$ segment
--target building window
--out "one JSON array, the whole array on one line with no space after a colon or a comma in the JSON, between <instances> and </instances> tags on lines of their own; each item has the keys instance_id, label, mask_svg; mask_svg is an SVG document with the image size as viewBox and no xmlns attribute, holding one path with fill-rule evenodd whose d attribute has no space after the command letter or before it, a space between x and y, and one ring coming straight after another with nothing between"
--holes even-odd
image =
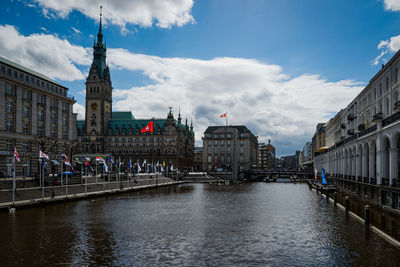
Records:
<instances>
[{"instance_id":1,"label":"building window","mask_svg":"<svg viewBox=\"0 0 400 267\"><path fill-rule=\"evenodd\" d=\"M208 156L207 160L210 164L211 162L211 156Z\"/></svg>"},{"instance_id":2,"label":"building window","mask_svg":"<svg viewBox=\"0 0 400 267\"><path fill-rule=\"evenodd\" d=\"M228 152L226 153L231 153L231 151L229 147L228 147L226 151Z\"/></svg>"},{"instance_id":3,"label":"building window","mask_svg":"<svg viewBox=\"0 0 400 267\"><path fill-rule=\"evenodd\" d=\"M143 138L142 141L142 143L146 143L146 138Z\"/></svg>"},{"instance_id":4,"label":"building window","mask_svg":"<svg viewBox=\"0 0 400 267\"><path fill-rule=\"evenodd\" d=\"M43 120L43 110L39 110L38 113L38 120L41 121Z\"/></svg>"},{"instance_id":5,"label":"building window","mask_svg":"<svg viewBox=\"0 0 400 267\"><path fill-rule=\"evenodd\" d=\"M240 156L239 159L240 162L243 162L243 156Z\"/></svg>"},{"instance_id":6,"label":"building window","mask_svg":"<svg viewBox=\"0 0 400 267\"><path fill-rule=\"evenodd\" d=\"M55 129L51 129L51 137L54 138L56 137Z\"/></svg>"},{"instance_id":7,"label":"building window","mask_svg":"<svg viewBox=\"0 0 400 267\"><path fill-rule=\"evenodd\" d=\"M6 125L6 130L10 132L14 131L13 130L13 122L11 120L7 120Z\"/></svg>"},{"instance_id":8,"label":"building window","mask_svg":"<svg viewBox=\"0 0 400 267\"><path fill-rule=\"evenodd\" d=\"M9 84L7 84L6 88L8 89L6 90L7 94L11 95L15 95L13 93L13 89L11 85Z\"/></svg>"},{"instance_id":9,"label":"building window","mask_svg":"<svg viewBox=\"0 0 400 267\"><path fill-rule=\"evenodd\" d=\"M395 68L394 75L394 83L396 84L398 81L398 68Z\"/></svg>"},{"instance_id":10,"label":"building window","mask_svg":"<svg viewBox=\"0 0 400 267\"><path fill-rule=\"evenodd\" d=\"M68 122L68 118L66 117L64 117L63 120L63 125L66 126L67 126Z\"/></svg>"},{"instance_id":11,"label":"building window","mask_svg":"<svg viewBox=\"0 0 400 267\"><path fill-rule=\"evenodd\" d=\"M26 134L30 133L29 132L29 125L26 123L24 123L23 128L23 132Z\"/></svg>"},{"instance_id":12,"label":"building window","mask_svg":"<svg viewBox=\"0 0 400 267\"><path fill-rule=\"evenodd\" d=\"M379 86L379 97L383 96L382 95L382 83L380 83Z\"/></svg>"},{"instance_id":13,"label":"building window","mask_svg":"<svg viewBox=\"0 0 400 267\"><path fill-rule=\"evenodd\" d=\"M37 131L37 135L39 136L43 136L43 127L42 126L38 126Z\"/></svg>"},{"instance_id":14,"label":"building window","mask_svg":"<svg viewBox=\"0 0 400 267\"><path fill-rule=\"evenodd\" d=\"M215 140L214 143L215 146L219 145L218 144L218 140Z\"/></svg>"},{"instance_id":15,"label":"building window","mask_svg":"<svg viewBox=\"0 0 400 267\"><path fill-rule=\"evenodd\" d=\"M25 152L29 152L29 143L24 143L23 146L23 151Z\"/></svg>"},{"instance_id":16,"label":"building window","mask_svg":"<svg viewBox=\"0 0 400 267\"><path fill-rule=\"evenodd\" d=\"M211 146L212 145L212 141L208 141L208 146Z\"/></svg>"},{"instance_id":17,"label":"building window","mask_svg":"<svg viewBox=\"0 0 400 267\"><path fill-rule=\"evenodd\" d=\"M389 89L389 77L387 77L386 80L386 93Z\"/></svg>"},{"instance_id":18,"label":"building window","mask_svg":"<svg viewBox=\"0 0 400 267\"><path fill-rule=\"evenodd\" d=\"M400 193L393 193L393 208L398 209L400 209Z\"/></svg>"},{"instance_id":19,"label":"building window","mask_svg":"<svg viewBox=\"0 0 400 267\"><path fill-rule=\"evenodd\" d=\"M240 140L240 145L243 145L244 143L244 141L242 140Z\"/></svg>"},{"instance_id":20,"label":"building window","mask_svg":"<svg viewBox=\"0 0 400 267\"><path fill-rule=\"evenodd\" d=\"M220 151L221 154L224 154L225 153L225 149L222 147Z\"/></svg>"},{"instance_id":21,"label":"building window","mask_svg":"<svg viewBox=\"0 0 400 267\"><path fill-rule=\"evenodd\" d=\"M7 107L6 105L7 109L7 112L12 113L13 111L13 103L11 102L7 102Z\"/></svg>"},{"instance_id":22,"label":"building window","mask_svg":"<svg viewBox=\"0 0 400 267\"><path fill-rule=\"evenodd\" d=\"M29 117L29 107L28 106L24 106L23 111L23 113L24 117Z\"/></svg>"},{"instance_id":23,"label":"building window","mask_svg":"<svg viewBox=\"0 0 400 267\"><path fill-rule=\"evenodd\" d=\"M224 140L221 140L220 142L223 147L224 144Z\"/></svg>"},{"instance_id":24,"label":"building window","mask_svg":"<svg viewBox=\"0 0 400 267\"><path fill-rule=\"evenodd\" d=\"M244 153L244 148L242 147L240 147L240 153Z\"/></svg>"},{"instance_id":25,"label":"building window","mask_svg":"<svg viewBox=\"0 0 400 267\"><path fill-rule=\"evenodd\" d=\"M13 142L9 140L7 140L6 143L6 149L9 151L13 151Z\"/></svg>"},{"instance_id":26,"label":"building window","mask_svg":"<svg viewBox=\"0 0 400 267\"><path fill-rule=\"evenodd\" d=\"M134 142L133 141L133 138L129 138L128 141L130 143Z\"/></svg>"},{"instance_id":27,"label":"building window","mask_svg":"<svg viewBox=\"0 0 400 267\"><path fill-rule=\"evenodd\" d=\"M51 113L51 122L54 123L56 122L56 114L55 113Z\"/></svg>"},{"instance_id":28,"label":"building window","mask_svg":"<svg viewBox=\"0 0 400 267\"><path fill-rule=\"evenodd\" d=\"M226 162L229 162L227 163L231 162L231 160L230 156L227 156L226 158Z\"/></svg>"},{"instance_id":29,"label":"building window","mask_svg":"<svg viewBox=\"0 0 400 267\"><path fill-rule=\"evenodd\" d=\"M114 140L115 142L119 142L119 138L115 138Z\"/></svg>"},{"instance_id":30,"label":"building window","mask_svg":"<svg viewBox=\"0 0 400 267\"><path fill-rule=\"evenodd\" d=\"M23 98L26 99L31 99L30 95L31 95L29 90L23 90Z\"/></svg>"},{"instance_id":31,"label":"building window","mask_svg":"<svg viewBox=\"0 0 400 267\"><path fill-rule=\"evenodd\" d=\"M125 137L124 139L123 137L121 140L122 143L125 143L126 141Z\"/></svg>"},{"instance_id":32,"label":"building window","mask_svg":"<svg viewBox=\"0 0 400 267\"><path fill-rule=\"evenodd\" d=\"M382 205L389 205L390 203L390 199L389 192L385 191L383 191L381 192L382 196Z\"/></svg>"}]
</instances>

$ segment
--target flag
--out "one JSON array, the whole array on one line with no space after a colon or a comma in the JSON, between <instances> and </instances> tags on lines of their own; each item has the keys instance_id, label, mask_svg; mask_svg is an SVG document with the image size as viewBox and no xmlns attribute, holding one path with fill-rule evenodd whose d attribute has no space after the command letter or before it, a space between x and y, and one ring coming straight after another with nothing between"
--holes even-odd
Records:
<instances>
[{"instance_id":1,"label":"flag","mask_svg":"<svg viewBox=\"0 0 400 267\"><path fill-rule=\"evenodd\" d=\"M93 172L94 172L94 170L89 162L87 162L87 167L89 167L90 171Z\"/></svg>"},{"instance_id":2,"label":"flag","mask_svg":"<svg viewBox=\"0 0 400 267\"><path fill-rule=\"evenodd\" d=\"M142 164L142 167L144 167L146 163L146 159L145 159Z\"/></svg>"},{"instance_id":3,"label":"flag","mask_svg":"<svg viewBox=\"0 0 400 267\"><path fill-rule=\"evenodd\" d=\"M153 127L154 121L150 121L141 131L141 133L149 132L153 132Z\"/></svg>"},{"instance_id":4,"label":"flag","mask_svg":"<svg viewBox=\"0 0 400 267\"><path fill-rule=\"evenodd\" d=\"M139 164L137 164L138 169L137 170L138 174L139 173L141 172L141 168Z\"/></svg>"},{"instance_id":5,"label":"flag","mask_svg":"<svg viewBox=\"0 0 400 267\"><path fill-rule=\"evenodd\" d=\"M96 161L105 162L105 161L102 157L98 156L96 156Z\"/></svg>"},{"instance_id":6,"label":"flag","mask_svg":"<svg viewBox=\"0 0 400 267\"><path fill-rule=\"evenodd\" d=\"M174 170L173 165L172 163L170 170L173 171Z\"/></svg>"},{"instance_id":7,"label":"flag","mask_svg":"<svg viewBox=\"0 0 400 267\"><path fill-rule=\"evenodd\" d=\"M317 181L317 174L318 172L316 168L314 168L315 181Z\"/></svg>"},{"instance_id":8,"label":"flag","mask_svg":"<svg viewBox=\"0 0 400 267\"><path fill-rule=\"evenodd\" d=\"M74 169L71 163L67 157L63 152L61 155L65 160L65 165L69 166L69 168L70 166L73 172L74 170Z\"/></svg>"},{"instance_id":9,"label":"flag","mask_svg":"<svg viewBox=\"0 0 400 267\"><path fill-rule=\"evenodd\" d=\"M161 166L161 172L164 172L164 169L162 165Z\"/></svg>"},{"instance_id":10,"label":"flag","mask_svg":"<svg viewBox=\"0 0 400 267\"><path fill-rule=\"evenodd\" d=\"M162 166L165 166L165 162L164 160Z\"/></svg>"},{"instance_id":11,"label":"flag","mask_svg":"<svg viewBox=\"0 0 400 267\"><path fill-rule=\"evenodd\" d=\"M81 156L82 162L82 166L83 164L84 166L86 161L83 155L83 152L82 154L82 158Z\"/></svg>"},{"instance_id":12,"label":"flag","mask_svg":"<svg viewBox=\"0 0 400 267\"><path fill-rule=\"evenodd\" d=\"M111 154L108 159L108 161L112 163L113 165L114 163L114 162L111 156Z\"/></svg>"},{"instance_id":13,"label":"flag","mask_svg":"<svg viewBox=\"0 0 400 267\"><path fill-rule=\"evenodd\" d=\"M326 169L322 168L322 180L321 184L323 185L327 185L327 181L325 175L325 170Z\"/></svg>"},{"instance_id":14,"label":"flag","mask_svg":"<svg viewBox=\"0 0 400 267\"><path fill-rule=\"evenodd\" d=\"M132 166L131 159L130 157L128 164L128 165L129 170Z\"/></svg>"},{"instance_id":15,"label":"flag","mask_svg":"<svg viewBox=\"0 0 400 267\"><path fill-rule=\"evenodd\" d=\"M20 158L17 151L16 146L14 149L14 156L15 158L19 163L20 159Z\"/></svg>"},{"instance_id":16,"label":"flag","mask_svg":"<svg viewBox=\"0 0 400 267\"><path fill-rule=\"evenodd\" d=\"M224 118L227 117L227 113L223 113L225 114L220 115L220 118Z\"/></svg>"},{"instance_id":17,"label":"flag","mask_svg":"<svg viewBox=\"0 0 400 267\"><path fill-rule=\"evenodd\" d=\"M108 172L108 167L105 161L103 161L103 164L105 172Z\"/></svg>"},{"instance_id":18,"label":"flag","mask_svg":"<svg viewBox=\"0 0 400 267\"><path fill-rule=\"evenodd\" d=\"M39 153L39 158L43 158L48 159L50 158L44 153L40 150Z\"/></svg>"}]
</instances>

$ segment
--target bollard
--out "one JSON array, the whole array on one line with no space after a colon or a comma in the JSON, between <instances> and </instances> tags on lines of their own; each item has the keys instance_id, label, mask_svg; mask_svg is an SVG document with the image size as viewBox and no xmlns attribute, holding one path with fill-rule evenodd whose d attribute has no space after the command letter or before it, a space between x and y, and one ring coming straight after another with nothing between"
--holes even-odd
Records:
<instances>
[{"instance_id":1,"label":"bollard","mask_svg":"<svg viewBox=\"0 0 400 267\"><path fill-rule=\"evenodd\" d=\"M349 198L347 195L345 198L345 208L347 214L349 210Z\"/></svg>"},{"instance_id":2,"label":"bollard","mask_svg":"<svg viewBox=\"0 0 400 267\"><path fill-rule=\"evenodd\" d=\"M369 225L370 223L370 209L369 205L365 205L365 225Z\"/></svg>"},{"instance_id":3,"label":"bollard","mask_svg":"<svg viewBox=\"0 0 400 267\"><path fill-rule=\"evenodd\" d=\"M336 207L337 203L337 192L334 192L334 204Z\"/></svg>"}]
</instances>

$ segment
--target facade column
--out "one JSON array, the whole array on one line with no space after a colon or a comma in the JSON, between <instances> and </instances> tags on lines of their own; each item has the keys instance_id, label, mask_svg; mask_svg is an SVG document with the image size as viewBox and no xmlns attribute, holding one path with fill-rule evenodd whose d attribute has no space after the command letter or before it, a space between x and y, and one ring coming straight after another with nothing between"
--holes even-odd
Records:
<instances>
[{"instance_id":1,"label":"facade column","mask_svg":"<svg viewBox=\"0 0 400 267\"><path fill-rule=\"evenodd\" d=\"M22 102L23 97L22 88L18 86L17 88L16 86L16 131L17 133L21 133L22 131L22 121L23 109L22 104L23 106L23 100Z\"/></svg>"},{"instance_id":2,"label":"facade column","mask_svg":"<svg viewBox=\"0 0 400 267\"><path fill-rule=\"evenodd\" d=\"M376 161L375 156L375 150L372 150L372 148L370 148L369 155L369 178L375 178L375 179L378 177L375 177L375 165Z\"/></svg>"},{"instance_id":3,"label":"facade column","mask_svg":"<svg viewBox=\"0 0 400 267\"><path fill-rule=\"evenodd\" d=\"M393 179L398 179L398 158L398 152L396 147L392 147L394 148L390 148L390 155L389 153L390 163L389 179L389 183L391 186Z\"/></svg>"},{"instance_id":4,"label":"facade column","mask_svg":"<svg viewBox=\"0 0 400 267\"><path fill-rule=\"evenodd\" d=\"M380 146L381 142L379 142L376 148L376 176L377 184L381 184L382 182L382 178L381 180L383 173L383 158L382 151Z\"/></svg>"},{"instance_id":5,"label":"facade column","mask_svg":"<svg viewBox=\"0 0 400 267\"><path fill-rule=\"evenodd\" d=\"M356 165L355 172L356 179L359 179L357 178L363 174L361 174L362 160L362 149L359 148L359 146L357 146L356 149L355 161Z\"/></svg>"},{"instance_id":6,"label":"facade column","mask_svg":"<svg viewBox=\"0 0 400 267\"><path fill-rule=\"evenodd\" d=\"M369 154L367 150L367 149L364 148L362 155L363 155L362 158L362 177L368 177L368 162L369 164L368 159Z\"/></svg>"}]
</instances>

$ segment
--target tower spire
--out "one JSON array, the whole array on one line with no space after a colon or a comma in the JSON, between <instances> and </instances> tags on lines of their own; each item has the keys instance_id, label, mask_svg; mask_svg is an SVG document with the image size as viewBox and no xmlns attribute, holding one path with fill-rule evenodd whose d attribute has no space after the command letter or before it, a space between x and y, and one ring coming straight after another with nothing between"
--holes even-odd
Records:
<instances>
[{"instance_id":1,"label":"tower spire","mask_svg":"<svg viewBox=\"0 0 400 267\"><path fill-rule=\"evenodd\" d=\"M99 31L97 35L98 39L98 43L102 43L103 39L102 28L102 6L100 6L100 20L99 27Z\"/></svg>"},{"instance_id":2,"label":"tower spire","mask_svg":"<svg viewBox=\"0 0 400 267\"><path fill-rule=\"evenodd\" d=\"M178 123L181 123L181 117L180 110L180 106L179 108L178 121Z\"/></svg>"}]
</instances>

